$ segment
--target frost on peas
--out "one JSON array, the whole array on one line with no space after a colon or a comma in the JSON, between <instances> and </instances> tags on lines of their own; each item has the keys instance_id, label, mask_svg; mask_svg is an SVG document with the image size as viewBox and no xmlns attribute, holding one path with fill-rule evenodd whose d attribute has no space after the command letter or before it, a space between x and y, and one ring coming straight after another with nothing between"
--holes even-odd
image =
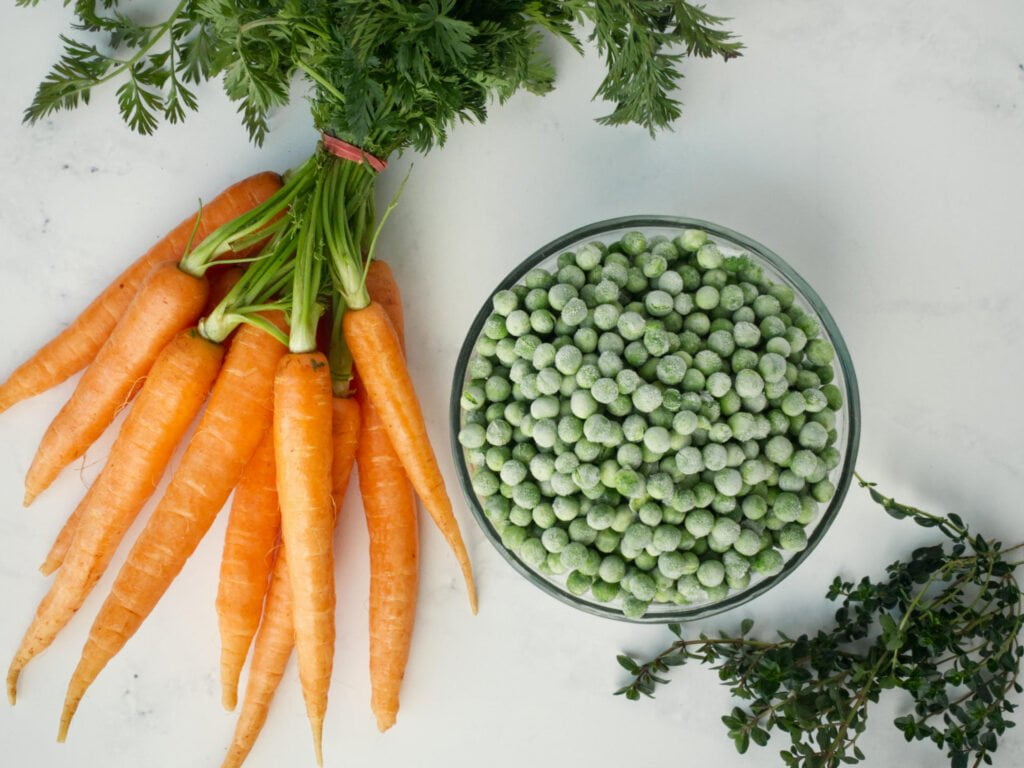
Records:
<instances>
[{"instance_id":1,"label":"frost on peas","mask_svg":"<svg viewBox=\"0 0 1024 768\"><path fill-rule=\"evenodd\" d=\"M714 480L714 484L717 491L724 496L729 497L735 497L739 494L743 484L742 478L739 470L731 469L723 469L715 473Z\"/></svg>"},{"instance_id":2,"label":"frost on peas","mask_svg":"<svg viewBox=\"0 0 1024 768\"><path fill-rule=\"evenodd\" d=\"M567 283L559 283L550 288L547 295L549 307L557 312L561 312L570 300L579 296L578 287Z\"/></svg>"},{"instance_id":3,"label":"frost on peas","mask_svg":"<svg viewBox=\"0 0 1024 768\"><path fill-rule=\"evenodd\" d=\"M501 464L499 474L501 481L511 486L517 485L525 480L527 475L527 467L521 462L514 460L509 460Z\"/></svg>"},{"instance_id":4,"label":"frost on peas","mask_svg":"<svg viewBox=\"0 0 1024 768\"><path fill-rule=\"evenodd\" d=\"M531 359L532 364L535 370L541 371L553 365L557 352L553 344L547 343L540 343L534 350Z\"/></svg>"},{"instance_id":5,"label":"frost on peas","mask_svg":"<svg viewBox=\"0 0 1024 768\"><path fill-rule=\"evenodd\" d=\"M502 290L495 293L492 299L492 306L495 313L502 316L506 316L518 307L519 302L518 298L514 292L510 290Z\"/></svg>"},{"instance_id":6,"label":"frost on peas","mask_svg":"<svg viewBox=\"0 0 1024 768\"><path fill-rule=\"evenodd\" d=\"M698 508L689 512L684 521L685 529L696 539L700 539L707 536L710 532L715 522L715 516L711 511L704 509Z\"/></svg>"},{"instance_id":7,"label":"frost on peas","mask_svg":"<svg viewBox=\"0 0 1024 768\"><path fill-rule=\"evenodd\" d=\"M657 386L650 384L645 384L637 388L637 389L632 395L632 405L639 411L643 413L651 413L662 405L663 399L661 390Z\"/></svg>"},{"instance_id":8,"label":"frost on peas","mask_svg":"<svg viewBox=\"0 0 1024 768\"><path fill-rule=\"evenodd\" d=\"M789 523L780 530L777 537L779 545L783 550L792 551L801 551L807 547L807 537L803 526L796 523Z\"/></svg>"},{"instance_id":9,"label":"frost on peas","mask_svg":"<svg viewBox=\"0 0 1024 768\"><path fill-rule=\"evenodd\" d=\"M625 287L627 291L635 295L643 294L648 288L648 281L641 270L635 267L627 268L627 281Z\"/></svg>"},{"instance_id":10,"label":"frost on peas","mask_svg":"<svg viewBox=\"0 0 1024 768\"><path fill-rule=\"evenodd\" d=\"M634 470L627 468L623 468L616 475L615 490L619 492L624 497L632 499L642 497L646 491L646 484L643 476ZM624 448L632 444L626 444Z\"/></svg>"},{"instance_id":11,"label":"frost on peas","mask_svg":"<svg viewBox=\"0 0 1024 768\"><path fill-rule=\"evenodd\" d=\"M702 450L703 463L706 469L713 472L717 472L725 468L727 463L727 451L722 445L715 443L708 443Z\"/></svg>"},{"instance_id":12,"label":"frost on peas","mask_svg":"<svg viewBox=\"0 0 1024 768\"><path fill-rule=\"evenodd\" d=\"M579 326L588 317L588 309L586 304L581 298L571 298L565 305L561 311L559 319L567 326L571 328Z\"/></svg>"},{"instance_id":13,"label":"frost on peas","mask_svg":"<svg viewBox=\"0 0 1024 768\"><path fill-rule=\"evenodd\" d=\"M602 559L598 569L598 576L604 581L610 584L619 584L623 579L626 573L626 564L622 557L617 554L609 554Z\"/></svg>"},{"instance_id":14,"label":"frost on peas","mask_svg":"<svg viewBox=\"0 0 1024 768\"><path fill-rule=\"evenodd\" d=\"M620 310L615 304L601 304L594 309L594 325L601 330L607 331L615 328L617 324L620 314Z\"/></svg>"},{"instance_id":15,"label":"frost on peas","mask_svg":"<svg viewBox=\"0 0 1024 768\"><path fill-rule=\"evenodd\" d=\"M644 234L638 231L632 231L625 234L620 241L622 251L627 254L634 257L638 256L646 250L648 246L648 239Z\"/></svg>"},{"instance_id":16,"label":"frost on peas","mask_svg":"<svg viewBox=\"0 0 1024 768\"><path fill-rule=\"evenodd\" d=\"M765 517L768 511L768 506L764 497L751 494L744 497L741 503L742 514L750 521L758 521Z\"/></svg>"},{"instance_id":17,"label":"frost on peas","mask_svg":"<svg viewBox=\"0 0 1024 768\"><path fill-rule=\"evenodd\" d=\"M762 549L752 560L752 570L760 574L771 576L776 574L783 569L783 556L776 549Z\"/></svg>"},{"instance_id":18,"label":"frost on peas","mask_svg":"<svg viewBox=\"0 0 1024 768\"><path fill-rule=\"evenodd\" d=\"M742 528L733 545L734 550L741 555L748 557L753 557L760 551L761 547L760 536L754 531L747 528Z\"/></svg>"},{"instance_id":19,"label":"frost on peas","mask_svg":"<svg viewBox=\"0 0 1024 768\"><path fill-rule=\"evenodd\" d=\"M716 269L722 265L724 258L722 254L714 243L706 242L696 250L696 259L699 266L705 270Z\"/></svg>"},{"instance_id":20,"label":"frost on peas","mask_svg":"<svg viewBox=\"0 0 1024 768\"><path fill-rule=\"evenodd\" d=\"M633 443L626 443L618 447L616 454L616 460L621 468L636 469L640 467L643 462L641 448ZM615 487L618 488L618 480L615 480Z\"/></svg>"},{"instance_id":21,"label":"frost on peas","mask_svg":"<svg viewBox=\"0 0 1024 768\"><path fill-rule=\"evenodd\" d=\"M616 352L610 351L603 351L599 356L597 365L599 370L603 377L608 378L614 378L623 368L623 363L621 358Z\"/></svg>"},{"instance_id":22,"label":"frost on peas","mask_svg":"<svg viewBox=\"0 0 1024 768\"><path fill-rule=\"evenodd\" d=\"M813 338L807 343L806 350L806 355L809 361L814 365L821 366L828 365L834 358L834 349L828 341L820 338Z\"/></svg>"},{"instance_id":23,"label":"frost on peas","mask_svg":"<svg viewBox=\"0 0 1024 768\"><path fill-rule=\"evenodd\" d=\"M643 445L654 454L662 455L670 450L671 440L668 430L660 426L654 426L647 429L643 437Z\"/></svg>"},{"instance_id":24,"label":"frost on peas","mask_svg":"<svg viewBox=\"0 0 1024 768\"><path fill-rule=\"evenodd\" d=\"M558 399L552 396L541 396L532 401L530 405L530 415L536 420L554 419L559 416L560 408Z\"/></svg>"},{"instance_id":25,"label":"frost on peas","mask_svg":"<svg viewBox=\"0 0 1024 768\"><path fill-rule=\"evenodd\" d=\"M694 298L694 302L697 307L703 310L708 311L715 309L719 305L720 297L719 290L713 286L709 285L704 285L696 291Z\"/></svg>"},{"instance_id":26,"label":"frost on peas","mask_svg":"<svg viewBox=\"0 0 1024 768\"><path fill-rule=\"evenodd\" d=\"M769 294L761 294L755 298L751 305L756 317L760 319L778 315L781 311L781 305L777 298Z\"/></svg>"},{"instance_id":27,"label":"frost on peas","mask_svg":"<svg viewBox=\"0 0 1024 768\"><path fill-rule=\"evenodd\" d=\"M572 339L576 347L584 354L595 351L598 339L598 333L592 328L577 328L573 334Z\"/></svg>"},{"instance_id":28,"label":"frost on peas","mask_svg":"<svg viewBox=\"0 0 1024 768\"><path fill-rule=\"evenodd\" d=\"M568 531L568 535L571 541L583 544L587 546L593 544L596 538L597 532L590 528L584 519L578 517L569 523Z\"/></svg>"},{"instance_id":29,"label":"frost on peas","mask_svg":"<svg viewBox=\"0 0 1024 768\"><path fill-rule=\"evenodd\" d=\"M643 383L641 377L631 369L625 368L615 375L615 379L619 393L625 395L630 395Z\"/></svg>"},{"instance_id":30,"label":"frost on peas","mask_svg":"<svg viewBox=\"0 0 1024 768\"><path fill-rule=\"evenodd\" d=\"M741 321L735 323L733 330L733 337L737 347L748 349L755 347L760 342L761 336L761 330L751 322Z\"/></svg>"},{"instance_id":31,"label":"frost on peas","mask_svg":"<svg viewBox=\"0 0 1024 768\"><path fill-rule=\"evenodd\" d=\"M726 358L734 354L736 349L736 345L732 330L722 328L714 330L708 335L707 342L707 348L721 357Z\"/></svg>"},{"instance_id":32,"label":"frost on peas","mask_svg":"<svg viewBox=\"0 0 1024 768\"><path fill-rule=\"evenodd\" d=\"M776 382L784 380L787 364L784 357L776 353L770 352L761 356L758 365L758 369L765 382Z\"/></svg>"},{"instance_id":33,"label":"frost on peas","mask_svg":"<svg viewBox=\"0 0 1024 768\"><path fill-rule=\"evenodd\" d=\"M735 374L734 387L737 394L743 399L755 398L763 394L764 386L764 380L760 374L752 369L745 369Z\"/></svg>"},{"instance_id":34,"label":"frost on peas","mask_svg":"<svg viewBox=\"0 0 1024 768\"><path fill-rule=\"evenodd\" d=\"M674 310L674 299L669 293L663 290L657 289L647 293L644 299L644 305L648 313L655 317L664 317Z\"/></svg>"},{"instance_id":35,"label":"frost on peas","mask_svg":"<svg viewBox=\"0 0 1024 768\"><path fill-rule=\"evenodd\" d=\"M809 421L802 426L799 432L798 441L802 447L816 451L819 451L825 448L828 438L828 431L820 424L813 421Z\"/></svg>"},{"instance_id":36,"label":"frost on peas","mask_svg":"<svg viewBox=\"0 0 1024 768\"><path fill-rule=\"evenodd\" d=\"M805 388L802 393L805 403L805 411L812 414L820 413L828 407L828 402L826 397L821 390L814 388Z\"/></svg>"},{"instance_id":37,"label":"frost on peas","mask_svg":"<svg viewBox=\"0 0 1024 768\"><path fill-rule=\"evenodd\" d=\"M622 338L627 340L634 341L640 339L643 335L646 328L646 320L638 312L632 311L626 311L620 314L617 323L617 329Z\"/></svg>"},{"instance_id":38,"label":"frost on peas","mask_svg":"<svg viewBox=\"0 0 1024 768\"><path fill-rule=\"evenodd\" d=\"M700 472L705 468L703 455L701 450L694 446L688 446L680 450L676 455L676 464L679 471L685 475L694 475Z\"/></svg>"},{"instance_id":39,"label":"frost on peas","mask_svg":"<svg viewBox=\"0 0 1024 768\"><path fill-rule=\"evenodd\" d=\"M823 479L812 486L811 493L814 499L819 502L825 503L831 500L835 493L835 487L833 483L827 479Z\"/></svg>"},{"instance_id":40,"label":"frost on peas","mask_svg":"<svg viewBox=\"0 0 1024 768\"><path fill-rule=\"evenodd\" d=\"M548 334L555 329L556 319L547 309L539 309L531 312L529 317L530 327L535 333Z\"/></svg>"},{"instance_id":41,"label":"frost on peas","mask_svg":"<svg viewBox=\"0 0 1024 768\"><path fill-rule=\"evenodd\" d=\"M716 520L709 534L710 539L723 550L733 546L740 534L741 530L740 525L729 517L719 517Z\"/></svg>"},{"instance_id":42,"label":"frost on peas","mask_svg":"<svg viewBox=\"0 0 1024 768\"><path fill-rule=\"evenodd\" d=\"M816 472L818 465L818 458L814 453L809 450L804 449L795 452L790 463L790 470L799 477L806 479L810 477Z\"/></svg>"},{"instance_id":43,"label":"frost on peas","mask_svg":"<svg viewBox=\"0 0 1024 768\"><path fill-rule=\"evenodd\" d=\"M491 496L498 493L500 481L496 474L487 470L480 470L473 476L472 481L473 488L476 494L484 497Z\"/></svg>"},{"instance_id":44,"label":"frost on peas","mask_svg":"<svg viewBox=\"0 0 1024 768\"><path fill-rule=\"evenodd\" d=\"M722 563L717 560L710 559L702 562L698 568L696 576L701 585L705 587L716 587L723 583L725 576L725 569Z\"/></svg>"},{"instance_id":45,"label":"frost on peas","mask_svg":"<svg viewBox=\"0 0 1024 768\"><path fill-rule=\"evenodd\" d=\"M458 441L464 448L471 449L475 449L483 447L486 442L486 430L481 424L466 424L460 431L458 437Z\"/></svg>"},{"instance_id":46,"label":"frost on peas","mask_svg":"<svg viewBox=\"0 0 1024 768\"><path fill-rule=\"evenodd\" d=\"M643 503L638 511L638 516L641 523L653 529L662 523L662 511L661 506L657 503L652 501L648 501ZM646 546L651 546L651 541Z\"/></svg>"},{"instance_id":47,"label":"frost on peas","mask_svg":"<svg viewBox=\"0 0 1024 768\"><path fill-rule=\"evenodd\" d=\"M795 493L789 492L782 492L777 495L771 509L775 517L785 523L795 522L801 511L801 503L799 498Z\"/></svg>"}]
</instances>

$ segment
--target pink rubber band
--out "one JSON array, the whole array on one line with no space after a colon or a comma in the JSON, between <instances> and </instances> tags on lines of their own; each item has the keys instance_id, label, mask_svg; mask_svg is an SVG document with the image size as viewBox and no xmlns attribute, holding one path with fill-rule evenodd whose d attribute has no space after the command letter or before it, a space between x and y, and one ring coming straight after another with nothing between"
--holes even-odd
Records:
<instances>
[{"instance_id":1,"label":"pink rubber band","mask_svg":"<svg viewBox=\"0 0 1024 768\"><path fill-rule=\"evenodd\" d=\"M379 173L387 167L387 162L375 156L356 146L323 132L322 139L324 147L336 157L358 163L365 163Z\"/></svg>"}]
</instances>

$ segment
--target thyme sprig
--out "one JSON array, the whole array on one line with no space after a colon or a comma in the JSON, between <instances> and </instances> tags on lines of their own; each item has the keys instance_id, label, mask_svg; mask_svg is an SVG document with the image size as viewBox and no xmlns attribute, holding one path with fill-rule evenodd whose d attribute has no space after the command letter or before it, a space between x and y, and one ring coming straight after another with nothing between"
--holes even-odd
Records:
<instances>
[{"instance_id":1,"label":"thyme sprig","mask_svg":"<svg viewBox=\"0 0 1024 768\"><path fill-rule=\"evenodd\" d=\"M1001 542L972 533L959 514L938 515L895 501L858 476L861 485L890 516L939 530L948 541L914 550L907 559L888 565L885 580L846 581L837 577L828 588L827 599L840 602L833 627L793 638L780 631L772 641L752 637L753 621L744 620L738 632L686 638L678 624L669 625L677 640L644 664L625 654L617 660L634 678L616 693L632 700L653 695L670 669L692 661L713 667L732 694L743 702L722 719L739 753L746 752L751 742L764 747L773 731L787 734L791 744L779 753L784 765L805 768L831 768L865 759L857 742L867 725L869 708L885 690L896 689L909 695L908 712L893 721L907 740L928 740L946 752L952 768L990 764L1000 736L1014 724L1010 718L1017 705L1010 697L1023 691L1019 679L1021 663L1022 593L1015 579L1022 544L1006 548Z\"/></svg>"}]
</instances>

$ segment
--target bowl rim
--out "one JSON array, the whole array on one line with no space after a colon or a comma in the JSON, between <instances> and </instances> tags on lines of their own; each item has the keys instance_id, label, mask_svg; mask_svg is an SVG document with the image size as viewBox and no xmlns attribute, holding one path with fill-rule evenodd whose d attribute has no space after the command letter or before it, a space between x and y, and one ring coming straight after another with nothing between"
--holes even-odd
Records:
<instances>
[{"instance_id":1,"label":"bowl rim","mask_svg":"<svg viewBox=\"0 0 1024 768\"><path fill-rule=\"evenodd\" d=\"M701 219L670 215L630 215L601 220L575 229L546 243L510 271L490 292L474 319L460 348L453 375L449 411L450 445L461 490L476 521L491 544L518 573L547 595L588 614L630 623L657 624L692 621L716 615L747 603L782 582L806 560L833 524L852 482L859 446L861 419L857 379L846 342L828 308L814 289L778 254L753 239L719 224ZM810 534L806 548L788 558L779 572L717 602L648 614L635 618L625 616L621 609L579 598L528 567L506 548L484 514L482 506L472 487L470 475L458 437L461 426L461 395L468 365L485 322L491 313L490 298L495 292L513 287L534 267L578 243L616 230L652 228L703 229L710 235L735 243L768 263L792 284L817 315L835 349L843 379L847 427L844 461L833 498Z\"/></svg>"}]
</instances>

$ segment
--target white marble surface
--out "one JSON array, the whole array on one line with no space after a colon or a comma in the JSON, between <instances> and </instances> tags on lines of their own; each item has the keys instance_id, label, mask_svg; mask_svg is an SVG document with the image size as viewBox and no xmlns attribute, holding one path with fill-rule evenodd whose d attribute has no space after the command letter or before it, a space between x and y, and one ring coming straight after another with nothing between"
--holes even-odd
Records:
<instances>
[{"instance_id":1,"label":"white marble surface","mask_svg":"<svg viewBox=\"0 0 1024 768\"><path fill-rule=\"evenodd\" d=\"M758 239L781 254L817 288L844 330L860 378L864 421L860 469L893 493L938 511L957 511L990 535L1016 540L1024 535L1019 509L1024 456L1020 396L1024 359L1016 302L1024 275L1020 234L1024 215L1024 6L1017 0L774 0L770 3L715 0L712 8L732 16L749 49L742 61L687 64L686 115L676 131L652 142L638 129L607 130L591 122L603 109L587 100L599 78L599 62L559 50L560 88L550 98L517 97L483 127L461 127L444 151L415 160L415 171L381 244L406 289L411 361L448 478L446 411L451 371L464 330L490 287L516 262L554 236L591 220L635 212L679 213L714 220ZM718 722L729 700L710 672L690 668L656 701L630 704L609 694L622 679L613 657L618 651L654 651L667 639L665 629L616 624L572 612L519 579L462 513L481 588L481 613L469 616L454 563L436 533L424 526L422 596L399 724L386 736L377 735L369 709L366 663L366 537L355 498L345 512L339 559L338 650L326 744L328 766L607 766L627 764L775 765L771 749L737 757ZM0 101L0 373L6 374L196 201L256 169L284 169L305 157L314 140L302 102L277 116L266 148L250 147L221 93L205 88L202 113L149 139L130 134L115 116L112 92L96 93L92 107L28 128L18 122L36 82L55 57L65 12L54 3L35 9L0 9L0 56L5 72ZM66 746L53 743L63 689L112 572L49 651L27 669L17 708L0 708L0 765L53 767L217 765L235 721L219 707L214 588L224 522L221 518L152 617L88 692ZM47 582L34 571L56 531L99 467L109 435L29 510L20 509L22 479L44 427L74 386L72 382L0 416L0 658L11 654ZM833 574L871 574L931 535L884 517L854 490L830 535L799 572L769 596L703 627L734 626L745 614L796 633L828 620L833 608L820 598ZM289 674L250 766L311 765L308 734L295 675ZM888 723L900 702L886 696L862 742L871 766L931 767L943 763L928 745L907 745ZM1024 764L1024 738L1011 732L994 761L1003 768ZM380 191L388 197L414 157L396 161Z\"/></svg>"}]
</instances>

